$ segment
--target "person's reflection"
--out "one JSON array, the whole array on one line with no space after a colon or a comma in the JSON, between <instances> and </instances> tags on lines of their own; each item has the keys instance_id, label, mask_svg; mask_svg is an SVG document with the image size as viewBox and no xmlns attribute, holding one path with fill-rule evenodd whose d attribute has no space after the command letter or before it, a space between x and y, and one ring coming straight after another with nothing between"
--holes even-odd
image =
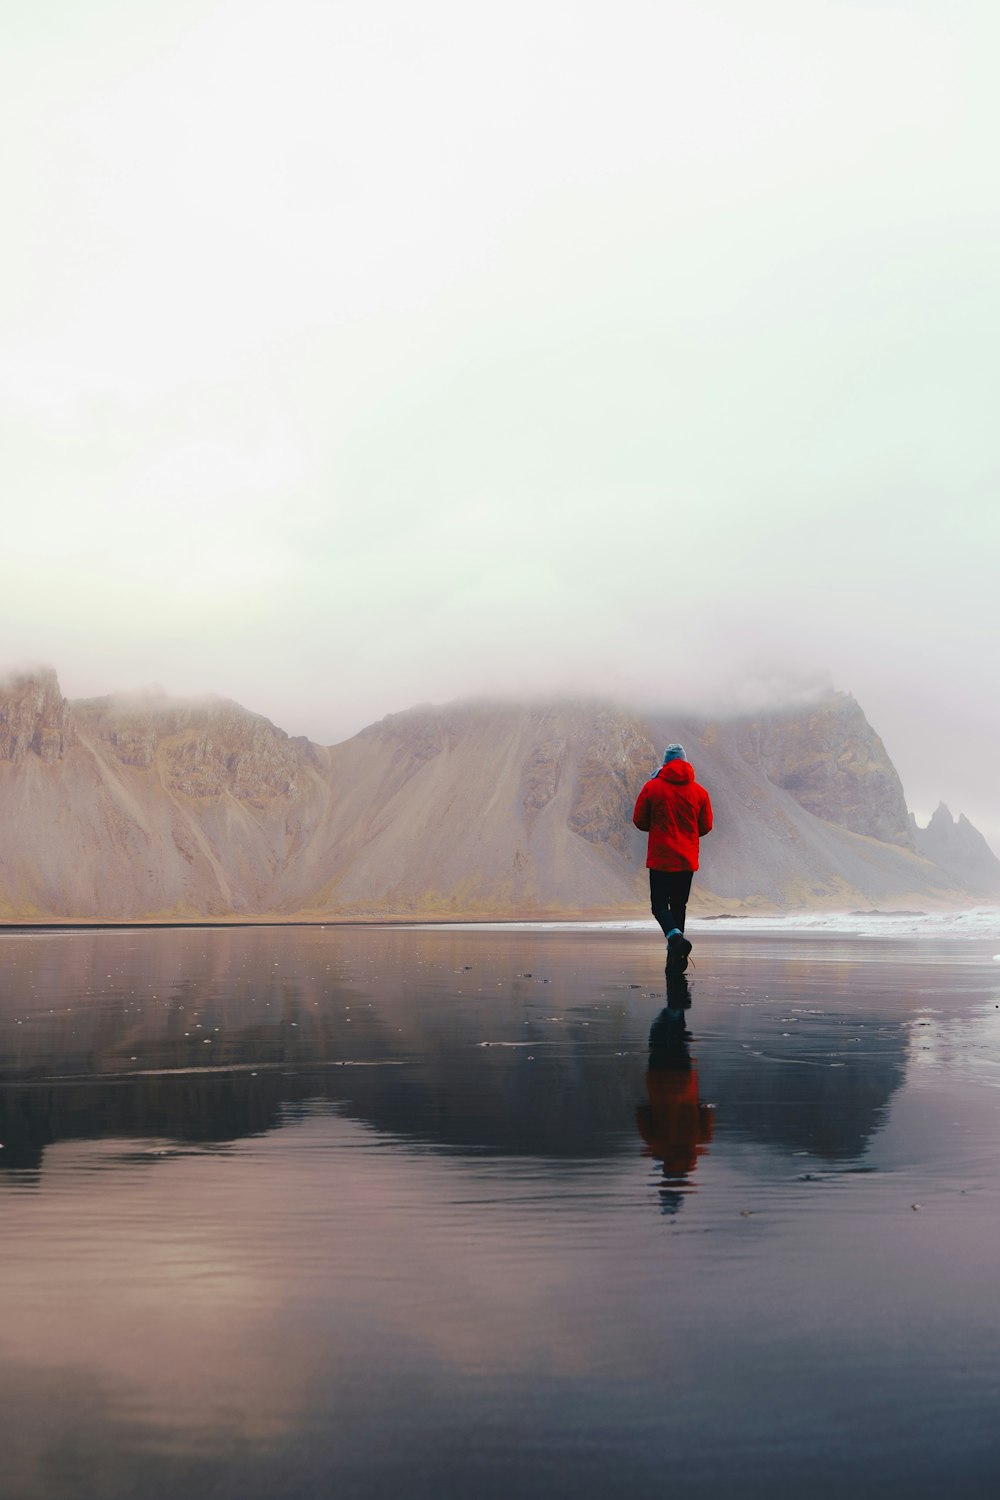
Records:
<instances>
[{"instance_id":1,"label":"person's reflection","mask_svg":"<svg viewBox=\"0 0 1000 1500\"><path fill-rule=\"evenodd\" d=\"M691 1003L688 981L684 974L667 974L667 1005L652 1022L649 1038L650 1051L646 1079L648 1102L636 1107L637 1128L645 1144L645 1153L662 1162L664 1180L660 1190L661 1212L674 1215L682 1204L689 1176L712 1137L713 1111L699 1101L697 1073L690 1050L691 1035L684 1022Z\"/></svg>"}]
</instances>

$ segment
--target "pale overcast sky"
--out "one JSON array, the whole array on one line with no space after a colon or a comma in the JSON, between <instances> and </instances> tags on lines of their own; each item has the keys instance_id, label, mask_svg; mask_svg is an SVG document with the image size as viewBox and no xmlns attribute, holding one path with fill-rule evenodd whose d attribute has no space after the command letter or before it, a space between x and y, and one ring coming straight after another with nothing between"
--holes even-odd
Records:
<instances>
[{"instance_id":1,"label":"pale overcast sky","mask_svg":"<svg viewBox=\"0 0 1000 1500\"><path fill-rule=\"evenodd\" d=\"M50 661L70 697L158 682L174 693L218 691L324 743L415 702L490 691L583 691L705 707L753 703L826 681L854 693L887 743L918 814L944 799L1000 842L997 440L1000 8L991 0L410 0L6 0L0 11L0 466L4 511L0 596L1 664Z\"/></svg>"}]
</instances>

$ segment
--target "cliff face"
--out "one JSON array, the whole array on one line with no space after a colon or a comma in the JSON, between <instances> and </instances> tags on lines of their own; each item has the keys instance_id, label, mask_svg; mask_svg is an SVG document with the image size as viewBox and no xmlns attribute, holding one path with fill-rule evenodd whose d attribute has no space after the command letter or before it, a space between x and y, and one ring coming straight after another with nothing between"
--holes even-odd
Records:
<instances>
[{"instance_id":1,"label":"cliff face","mask_svg":"<svg viewBox=\"0 0 1000 1500\"><path fill-rule=\"evenodd\" d=\"M96 741L118 764L146 769L156 767L165 788L191 798L213 798L225 795L262 810L278 797L295 798L302 764L320 764L306 740L292 740L268 720L222 698L181 706L159 695L140 699L100 699L74 706L74 723L93 748Z\"/></svg>"},{"instance_id":2,"label":"cliff face","mask_svg":"<svg viewBox=\"0 0 1000 1500\"><path fill-rule=\"evenodd\" d=\"M630 827L633 802L668 739L681 738L716 807L716 830L704 842L696 893L701 909L839 907L888 902L956 904L1000 893L1000 865L972 826L940 809L928 830L917 830L907 816L897 775L856 702L842 695L795 712L718 722L636 717L604 703L462 704L395 714L330 750L287 735L267 720L221 698L183 704L160 695L66 703L53 672L23 673L0 684L0 919L123 919L250 915L516 915L642 914L646 902L645 839Z\"/></svg>"},{"instance_id":3,"label":"cliff face","mask_svg":"<svg viewBox=\"0 0 1000 1500\"><path fill-rule=\"evenodd\" d=\"M852 696L838 693L823 702L796 710L738 722L733 731L740 756L750 765L757 766L772 785L790 793L801 807L819 818L880 841L913 850L915 846L902 785L882 743Z\"/></svg>"},{"instance_id":4,"label":"cliff face","mask_svg":"<svg viewBox=\"0 0 1000 1500\"><path fill-rule=\"evenodd\" d=\"M33 673L19 673L0 685L0 760L19 764L31 750L45 763L60 759L72 733L68 705L60 692L55 672L50 669L41 669Z\"/></svg>"}]
</instances>

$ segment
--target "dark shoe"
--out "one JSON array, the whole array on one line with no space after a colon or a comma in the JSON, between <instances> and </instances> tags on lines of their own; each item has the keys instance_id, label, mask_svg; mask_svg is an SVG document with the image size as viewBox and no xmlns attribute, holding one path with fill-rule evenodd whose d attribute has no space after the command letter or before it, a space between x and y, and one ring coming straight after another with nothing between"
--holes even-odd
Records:
<instances>
[{"instance_id":1,"label":"dark shoe","mask_svg":"<svg viewBox=\"0 0 1000 1500\"><path fill-rule=\"evenodd\" d=\"M667 967L677 972L682 972L687 969L689 955L692 949L692 943L681 934L674 934L668 940Z\"/></svg>"}]
</instances>

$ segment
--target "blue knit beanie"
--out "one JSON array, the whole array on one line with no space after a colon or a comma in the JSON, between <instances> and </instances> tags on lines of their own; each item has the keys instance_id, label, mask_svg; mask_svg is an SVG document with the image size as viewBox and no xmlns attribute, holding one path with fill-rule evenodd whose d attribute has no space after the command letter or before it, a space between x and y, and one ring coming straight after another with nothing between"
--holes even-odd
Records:
<instances>
[{"instance_id":1,"label":"blue knit beanie","mask_svg":"<svg viewBox=\"0 0 1000 1500\"><path fill-rule=\"evenodd\" d=\"M683 745L676 743L667 746L663 756L663 764L665 765L675 760L686 760L686 756Z\"/></svg>"}]
</instances>

